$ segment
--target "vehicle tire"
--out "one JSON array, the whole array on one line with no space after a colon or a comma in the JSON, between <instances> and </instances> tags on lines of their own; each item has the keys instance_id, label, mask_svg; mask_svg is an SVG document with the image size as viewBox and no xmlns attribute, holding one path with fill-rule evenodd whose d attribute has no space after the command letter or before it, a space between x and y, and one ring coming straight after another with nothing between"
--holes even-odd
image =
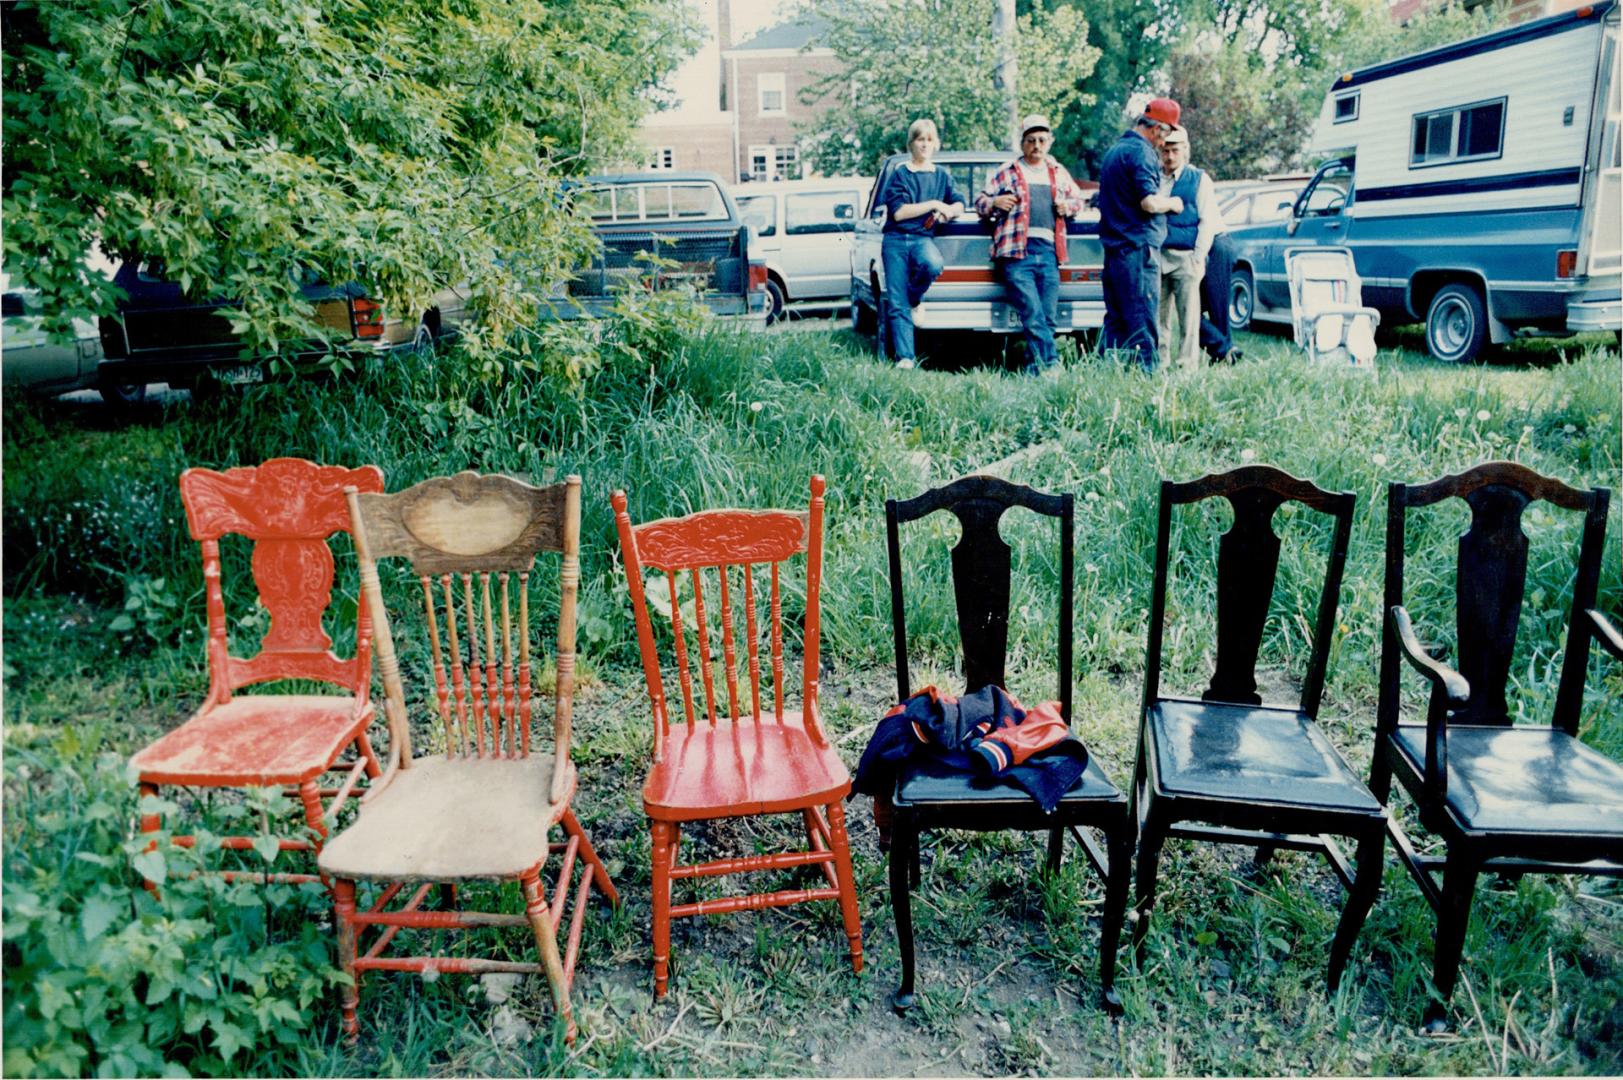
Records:
<instances>
[{"instance_id":1,"label":"vehicle tire","mask_svg":"<svg viewBox=\"0 0 1623 1080\"><path fill-rule=\"evenodd\" d=\"M1248 267L1236 267L1233 271L1230 284L1229 315L1229 328L1231 332L1249 330L1255 313L1256 294L1253 273Z\"/></svg>"},{"instance_id":2,"label":"vehicle tire","mask_svg":"<svg viewBox=\"0 0 1623 1080\"><path fill-rule=\"evenodd\" d=\"M877 316L873 308L860 300L853 298L850 305L850 327L853 333L863 336L873 335L877 328Z\"/></svg>"},{"instance_id":3,"label":"vehicle tire","mask_svg":"<svg viewBox=\"0 0 1623 1080\"><path fill-rule=\"evenodd\" d=\"M1477 359L1487 340L1487 314L1481 292L1474 286L1462 282L1444 286L1433 298L1429 306L1426 322L1426 339L1428 350L1435 359L1447 363L1468 363Z\"/></svg>"},{"instance_id":4,"label":"vehicle tire","mask_svg":"<svg viewBox=\"0 0 1623 1080\"><path fill-rule=\"evenodd\" d=\"M98 390L105 404L111 409L127 409L138 405L145 401L147 388L144 382L131 383L118 381L115 377L104 375L98 380Z\"/></svg>"},{"instance_id":5,"label":"vehicle tire","mask_svg":"<svg viewBox=\"0 0 1623 1080\"><path fill-rule=\"evenodd\" d=\"M776 279L769 277L766 286L768 304L767 309L766 325L772 325L785 318L786 297L782 286Z\"/></svg>"}]
</instances>

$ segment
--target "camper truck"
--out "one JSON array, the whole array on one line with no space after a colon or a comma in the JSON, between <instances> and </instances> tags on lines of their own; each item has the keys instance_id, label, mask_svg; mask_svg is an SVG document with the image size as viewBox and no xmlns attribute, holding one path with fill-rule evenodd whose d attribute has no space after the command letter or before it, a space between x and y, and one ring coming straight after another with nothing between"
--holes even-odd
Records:
<instances>
[{"instance_id":1,"label":"camper truck","mask_svg":"<svg viewBox=\"0 0 1623 1080\"><path fill-rule=\"evenodd\" d=\"M1382 310L1384 323L1424 321L1428 350L1439 360L1461 362L1473 360L1487 342L1503 342L1524 329L1550 332L1617 331L1623 323L1619 260L1623 237L1623 172L1620 168L1619 4L1610 0L1440 48L1346 73L1327 91L1312 146L1322 164L1283 221L1233 230L1237 252L1231 308L1236 327L1258 320L1291 321L1286 251L1315 244L1349 247L1363 283L1363 302Z\"/></svg>"}]
</instances>

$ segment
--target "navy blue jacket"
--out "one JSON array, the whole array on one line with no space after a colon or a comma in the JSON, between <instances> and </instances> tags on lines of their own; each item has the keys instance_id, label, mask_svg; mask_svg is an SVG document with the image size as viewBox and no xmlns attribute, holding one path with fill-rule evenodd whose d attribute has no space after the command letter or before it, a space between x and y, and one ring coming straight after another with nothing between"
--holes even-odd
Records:
<instances>
[{"instance_id":1,"label":"navy blue jacket","mask_svg":"<svg viewBox=\"0 0 1623 1080\"><path fill-rule=\"evenodd\" d=\"M936 214L925 214L903 221L896 221L896 212L902 205L939 200L949 205L963 201L953 188L950 174L946 168L937 164L933 171L915 172L904 163L897 166L887 179L881 202L887 209L887 217L883 232L927 236L932 235Z\"/></svg>"},{"instance_id":2,"label":"navy blue jacket","mask_svg":"<svg viewBox=\"0 0 1623 1080\"><path fill-rule=\"evenodd\" d=\"M1164 215L1146 213L1141 206L1142 198L1158 193L1162 172L1159 156L1147 138L1133 129L1123 134L1105 155L1100 169L1100 189L1096 204L1100 214L1100 240L1105 248L1160 247L1166 234Z\"/></svg>"}]
</instances>

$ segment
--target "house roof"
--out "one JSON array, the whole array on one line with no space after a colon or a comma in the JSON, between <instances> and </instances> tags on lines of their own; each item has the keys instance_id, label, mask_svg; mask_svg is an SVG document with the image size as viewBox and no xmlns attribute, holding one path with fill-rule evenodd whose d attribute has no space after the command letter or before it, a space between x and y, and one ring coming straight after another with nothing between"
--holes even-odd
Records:
<instances>
[{"instance_id":1,"label":"house roof","mask_svg":"<svg viewBox=\"0 0 1623 1080\"><path fill-rule=\"evenodd\" d=\"M814 14L799 16L762 31L746 41L732 47L728 52L747 52L771 50L796 50L814 44L817 38L829 28L826 20Z\"/></svg>"}]
</instances>

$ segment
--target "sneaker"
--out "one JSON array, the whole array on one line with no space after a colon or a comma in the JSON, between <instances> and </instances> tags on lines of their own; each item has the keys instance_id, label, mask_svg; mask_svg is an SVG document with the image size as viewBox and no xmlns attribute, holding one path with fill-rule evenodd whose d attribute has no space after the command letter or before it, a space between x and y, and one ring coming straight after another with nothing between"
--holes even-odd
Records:
<instances>
[{"instance_id":1,"label":"sneaker","mask_svg":"<svg viewBox=\"0 0 1623 1080\"><path fill-rule=\"evenodd\" d=\"M899 370L911 370L916 368L916 361L912 358L901 358L895 361L894 367Z\"/></svg>"}]
</instances>

